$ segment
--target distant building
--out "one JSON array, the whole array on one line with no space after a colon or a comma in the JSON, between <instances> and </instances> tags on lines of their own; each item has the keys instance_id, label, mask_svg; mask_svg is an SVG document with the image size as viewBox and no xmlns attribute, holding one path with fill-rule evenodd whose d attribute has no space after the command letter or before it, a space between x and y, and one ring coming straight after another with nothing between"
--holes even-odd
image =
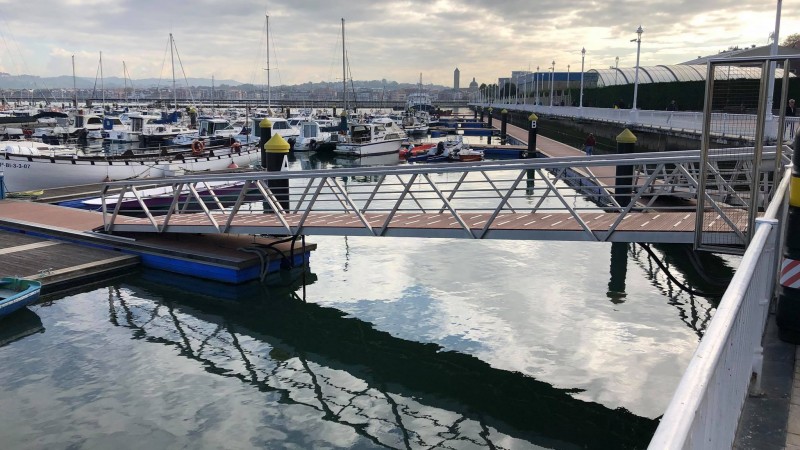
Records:
<instances>
[{"instance_id":1,"label":"distant building","mask_svg":"<svg viewBox=\"0 0 800 450\"><path fill-rule=\"evenodd\" d=\"M475 79L475 77L472 78L474 79L470 82L469 87L469 91L473 92L478 90L479 86Z\"/></svg>"},{"instance_id":2,"label":"distant building","mask_svg":"<svg viewBox=\"0 0 800 450\"><path fill-rule=\"evenodd\" d=\"M454 71L454 87L452 87L456 90L458 90L460 85L460 71L457 67Z\"/></svg>"}]
</instances>

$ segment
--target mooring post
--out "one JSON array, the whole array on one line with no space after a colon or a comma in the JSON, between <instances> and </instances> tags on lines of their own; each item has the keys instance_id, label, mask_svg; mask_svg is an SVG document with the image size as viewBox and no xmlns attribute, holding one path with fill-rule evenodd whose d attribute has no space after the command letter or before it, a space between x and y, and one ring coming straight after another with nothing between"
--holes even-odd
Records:
<instances>
[{"instance_id":1,"label":"mooring post","mask_svg":"<svg viewBox=\"0 0 800 450\"><path fill-rule=\"evenodd\" d=\"M482 107L478 106L473 110L473 121L477 121L478 113L478 109Z\"/></svg>"},{"instance_id":2,"label":"mooring post","mask_svg":"<svg viewBox=\"0 0 800 450\"><path fill-rule=\"evenodd\" d=\"M781 340L795 344L800 343L800 193L800 151L795 151L792 156L792 169L789 194L789 202L786 222L784 228L784 238L783 261L781 265L780 283L776 321L779 328L779 336ZM800 142L800 132L795 138L795 150Z\"/></svg>"},{"instance_id":3,"label":"mooring post","mask_svg":"<svg viewBox=\"0 0 800 450\"><path fill-rule=\"evenodd\" d=\"M480 122L482 123L484 120L485 116L485 112L483 107L480 107Z\"/></svg>"},{"instance_id":4,"label":"mooring post","mask_svg":"<svg viewBox=\"0 0 800 450\"><path fill-rule=\"evenodd\" d=\"M527 149L528 157L538 157L536 150L536 143L538 132L537 124L538 118L533 112L529 117L529 123L528 138Z\"/></svg>"},{"instance_id":5,"label":"mooring post","mask_svg":"<svg viewBox=\"0 0 800 450\"><path fill-rule=\"evenodd\" d=\"M267 172L273 172L288 171L288 155L290 148L289 144L280 134L276 134L264 145L267 155ZM284 211L289 211L289 179L269 179L267 185L273 193Z\"/></svg>"},{"instance_id":6,"label":"mooring post","mask_svg":"<svg viewBox=\"0 0 800 450\"><path fill-rule=\"evenodd\" d=\"M507 109L503 109L501 112L501 145L505 145L507 141L507 129L508 113Z\"/></svg>"},{"instance_id":7,"label":"mooring post","mask_svg":"<svg viewBox=\"0 0 800 450\"><path fill-rule=\"evenodd\" d=\"M616 179L614 191L614 198L621 207L625 207L629 205L632 199L633 187L632 189L633 179L633 165L618 165L616 168ZM634 153L637 138L630 130L626 128L616 137L617 145L617 152L620 154L627 154Z\"/></svg>"},{"instance_id":8,"label":"mooring post","mask_svg":"<svg viewBox=\"0 0 800 450\"><path fill-rule=\"evenodd\" d=\"M611 250L610 279L608 285L608 289L607 296L613 304L623 303L626 296L626 280L629 243L621 242L612 242Z\"/></svg>"},{"instance_id":9,"label":"mooring post","mask_svg":"<svg viewBox=\"0 0 800 450\"><path fill-rule=\"evenodd\" d=\"M491 143L492 136L493 130L493 108L489 106L488 111L488 126L490 133L487 137L487 144L490 145Z\"/></svg>"},{"instance_id":10,"label":"mooring post","mask_svg":"<svg viewBox=\"0 0 800 450\"><path fill-rule=\"evenodd\" d=\"M267 157L265 145L271 139L272 135L271 128L272 130L272 123L265 117L259 124L260 132L259 147L261 150L261 165L262 169L267 169Z\"/></svg>"}]
</instances>

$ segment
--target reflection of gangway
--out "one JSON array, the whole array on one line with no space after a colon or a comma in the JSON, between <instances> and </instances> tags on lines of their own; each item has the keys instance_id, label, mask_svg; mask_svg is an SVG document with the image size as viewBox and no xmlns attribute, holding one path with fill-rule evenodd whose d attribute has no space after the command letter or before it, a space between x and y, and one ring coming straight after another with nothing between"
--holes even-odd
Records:
<instances>
[{"instance_id":1,"label":"reflection of gangway","mask_svg":"<svg viewBox=\"0 0 800 450\"><path fill-rule=\"evenodd\" d=\"M677 269L678 267L669 263L668 258L660 258L665 262L656 261L650 253L645 251L643 247L638 245L631 245L628 250L628 254L645 273L648 280L668 298L670 303L678 309L680 319L701 338L712 317L712 313L716 306L715 302L703 297L697 296L690 292L685 292L672 281L669 276L665 276L664 271L659 267L659 263L664 264L667 270ZM689 299L681 299L685 295ZM613 244L617 245L627 245L625 244Z\"/></svg>"},{"instance_id":2,"label":"reflection of gangway","mask_svg":"<svg viewBox=\"0 0 800 450\"><path fill-rule=\"evenodd\" d=\"M635 448L646 442L658 422L639 417L623 409L610 409L598 404L574 399L571 390L557 388L518 373L495 369L479 359L455 352L442 352L439 346L397 339L358 320L344 317L338 310L283 298L262 299L252 295L241 301L221 301L204 294L191 295L191 304L174 304L187 293L176 285L177 292L156 283L143 285L136 281L123 287L127 290L152 289L171 302L155 302L120 294L117 288L109 288L110 319L114 325L130 328L136 336L179 349L182 356L199 362L211 373L240 380L263 391L280 393L282 403L306 407L321 419L345 426L377 445L395 448L476 446L508 449L508 442L520 439L549 448L600 446L604 448ZM581 422L580 430L572 425Z\"/></svg>"},{"instance_id":3,"label":"reflection of gangway","mask_svg":"<svg viewBox=\"0 0 800 450\"><path fill-rule=\"evenodd\" d=\"M105 183L105 189L121 188L120 196L129 192L139 199L136 218L121 208L104 209L105 230L109 232L143 232L269 234L297 235L306 234L471 238L476 239L519 239L693 243L697 213L695 204L684 199L698 187L698 152L665 152L591 157L579 157L462 163L439 166L424 165L271 173L255 172L236 174L178 177L169 181L175 192L166 213L151 211L138 193L138 185L151 185L153 180L133 180ZM708 190L704 221L723 225L715 233L721 242L736 246L745 243L750 214L740 200L749 181L742 179L741 165L753 157L750 150L713 156L715 178L729 195L720 196ZM240 189L226 197L215 195L209 184L222 178L239 183ZM610 166L630 170L631 176L612 179L592 176L592 168ZM761 204L766 204L772 191L771 177L765 172L759 180ZM360 179L376 182L343 184L341 180ZM281 180L290 187L275 187Z\"/></svg>"}]
</instances>

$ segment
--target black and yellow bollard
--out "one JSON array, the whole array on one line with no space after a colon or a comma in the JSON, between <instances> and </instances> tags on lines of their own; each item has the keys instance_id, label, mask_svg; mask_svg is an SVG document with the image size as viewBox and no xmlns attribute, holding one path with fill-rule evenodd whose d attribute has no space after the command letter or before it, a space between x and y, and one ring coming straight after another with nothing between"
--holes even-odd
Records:
<instances>
[{"instance_id":1,"label":"black and yellow bollard","mask_svg":"<svg viewBox=\"0 0 800 450\"><path fill-rule=\"evenodd\" d=\"M538 118L534 113L530 113L532 114L528 117L529 121L528 139L527 148L527 157L533 158L538 157L536 150L536 143L538 132L537 124Z\"/></svg>"},{"instance_id":2,"label":"black and yellow bollard","mask_svg":"<svg viewBox=\"0 0 800 450\"><path fill-rule=\"evenodd\" d=\"M501 145L505 145L507 141L507 129L508 113L507 109L503 109L501 112Z\"/></svg>"},{"instance_id":3,"label":"black and yellow bollard","mask_svg":"<svg viewBox=\"0 0 800 450\"><path fill-rule=\"evenodd\" d=\"M614 198L620 206L625 207L629 205L632 199L633 190L632 186L633 182L633 165L618 165L616 168L616 179L614 191ZM617 145L617 152L620 154L627 154L634 153L637 138L630 130L626 128L616 137Z\"/></svg>"},{"instance_id":4,"label":"black and yellow bollard","mask_svg":"<svg viewBox=\"0 0 800 450\"><path fill-rule=\"evenodd\" d=\"M789 202L787 217L784 229L784 242L783 261L781 265L780 284L776 317L776 321L779 328L779 336L782 341L796 344L800 344L800 151L795 151L792 156L793 165L790 183ZM795 150L800 142L800 133L795 141Z\"/></svg>"},{"instance_id":5,"label":"black and yellow bollard","mask_svg":"<svg viewBox=\"0 0 800 450\"><path fill-rule=\"evenodd\" d=\"M271 139L272 135L272 123L265 117L259 124L260 131L259 140L259 147L261 150L261 165L262 169L266 169L267 165L267 156L265 146L267 142Z\"/></svg>"},{"instance_id":6,"label":"black and yellow bollard","mask_svg":"<svg viewBox=\"0 0 800 450\"><path fill-rule=\"evenodd\" d=\"M290 146L281 135L275 134L264 146L267 156L267 162L266 167L268 172L273 172L288 171L288 157ZM270 189L277 199L284 212L289 210L289 179L269 179L267 184Z\"/></svg>"}]
</instances>

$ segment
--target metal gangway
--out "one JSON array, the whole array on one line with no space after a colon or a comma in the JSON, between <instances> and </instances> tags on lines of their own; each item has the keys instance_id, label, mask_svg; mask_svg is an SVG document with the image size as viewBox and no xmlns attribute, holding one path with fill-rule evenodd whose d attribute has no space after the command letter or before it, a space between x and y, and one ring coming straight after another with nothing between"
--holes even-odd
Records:
<instances>
[{"instance_id":1,"label":"metal gangway","mask_svg":"<svg viewBox=\"0 0 800 450\"><path fill-rule=\"evenodd\" d=\"M436 238L573 240L603 242L643 242L694 243L698 215L696 199L701 173L701 154L696 151L674 152L461 163L312 170L273 173L255 172L177 177L166 182L172 194L152 197L153 179L130 180L105 183L102 196L105 232L210 233L296 235L406 236ZM715 153L711 158L711 177L719 183L705 192L704 222L715 227L708 235L723 245L743 247L753 219L748 209L753 195L765 206L771 195L770 171L752 180L753 148ZM763 159L775 158L774 148L766 148ZM759 188L755 194L749 190L754 184ZM614 176L620 170L628 176ZM120 190L111 196L110 189Z\"/></svg>"}]
</instances>

